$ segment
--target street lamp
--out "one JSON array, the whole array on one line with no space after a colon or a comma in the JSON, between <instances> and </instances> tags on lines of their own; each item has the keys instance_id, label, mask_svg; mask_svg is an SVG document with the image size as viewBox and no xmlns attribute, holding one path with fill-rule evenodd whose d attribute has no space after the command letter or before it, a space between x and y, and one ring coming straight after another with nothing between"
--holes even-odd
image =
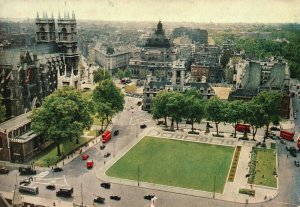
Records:
<instances>
[{"instance_id":1,"label":"street lamp","mask_svg":"<svg viewBox=\"0 0 300 207\"><path fill-rule=\"evenodd\" d=\"M215 198L215 188L216 178L216 174L214 177L214 187L213 198Z\"/></svg>"},{"instance_id":2,"label":"street lamp","mask_svg":"<svg viewBox=\"0 0 300 207\"><path fill-rule=\"evenodd\" d=\"M140 169L138 164L138 188L140 184L139 182L140 176Z\"/></svg>"}]
</instances>

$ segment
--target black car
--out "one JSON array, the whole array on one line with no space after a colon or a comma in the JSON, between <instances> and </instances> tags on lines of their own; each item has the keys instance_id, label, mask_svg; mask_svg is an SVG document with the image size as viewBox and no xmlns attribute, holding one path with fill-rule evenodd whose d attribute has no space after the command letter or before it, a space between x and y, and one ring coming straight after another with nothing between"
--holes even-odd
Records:
<instances>
[{"instance_id":1,"label":"black car","mask_svg":"<svg viewBox=\"0 0 300 207\"><path fill-rule=\"evenodd\" d=\"M9 170L7 168L3 167L1 167L0 170L0 174L8 174L9 172Z\"/></svg>"},{"instance_id":2,"label":"black car","mask_svg":"<svg viewBox=\"0 0 300 207\"><path fill-rule=\"evenodd\" d=\"M46 189L53 190L57 189L55 188L57 187L53 184L50 184L46 186Z\"/></svg>"},{"instance_id":3,"label":"black car","mask_svg":"<svg viewBox=\"0 0 300 207\"><path fill-rule=\"evenodd\" d=\"M36 174L36 170L34 170L30 167L19 167L20 176L21 175L35 175Z\"/></svg>"},{"instance_id":4,"label":"black car","mask_svg":"<svg viewBox=\"0 0 300 207\"><path fill-rule=\"evenodd\" d=\"M142 129L146 128L148 126L145 124L141 124L140 127Z\"/></svg>"},{"instance_id":5,"label":"black car","mask_svg":"<svg viewBox=\"0 0 300 207\"><path fill-rule=\"evenodd\" d=\"M100 186L106 189L110 189L111 185L112 184L104 182L100 184Z\"/></svg>"},{"instance_id":6,"label":"black car","mask_svg":"<svg viewBox=\"0 0 300 207\"><path fill-rule=\"evenodd\" d=\"M73 192L73 188L71 187L62 187L64 188L60 188L59 191L56 192L56 196L61 197L68 197L66 198L72 197Z\"/></svg>"},{"instance_id":7,"label":"black car","mask_svg":"<svg viewBox=\"0 0 300 207\"><path fill-rule=\"evenodd\" d=\"M280 128L273 126L269 128L271 129L269 130L274 131L280 131Z\"/></svg>"},{"instance_id":8,"label":"black car","mask_svg":"<svg viewBox=\"0 0 300 207\"><path fill-rule=\"evenodd\" d=\"M33 179L34 178L31 177L27 178L23 180L21 180L19 184L21 184L19 185L25 184L29 185L33 180Z\"/></svg>"},{"instance_id":9,"label":"black car","mask_svg":"<svg viewBox=\"0 0 300 207\"><path fill-rule=\"evenodd\" d=\"M298 160L295 160L294 163L296 167L300 167L300 164Z\"/></svg>"},{"instance_id":10,"label":"black car","mask_svg":"<svg viewBox=\"0 0 300 207\"><path fill-rule=\"evenodd\" d=\"M119 134L119 130L115 130L113 134L114 134L114 136L120 135Z\"/></svg>"},{"instance_id":11,"label":"black car","mask_svg":"<svg viewBox=\"0 0 300 207\"><path fill-rule=\"evenodd\" d=\"M105 147L105 145L101 145L100 148L100 150L103 150Z\"/></svg>"},{"instance_id":12,"label":"black car","mask_svg":"<svg viewBox=\"0 0 300 207\"><path fill-rule=\"evenodd\" d=\"M118 201L122 200L121 199L121 197L116 195L112 195L111 197L110 195L110 199Z\"/></svg>"},{"instance_id":13,"label":"black car","mask_svg":"<svg viewBox=\"0 0 300 207\"><path fill-rule=\"evenodd\" d=\"M110 156L112 154L108 152L104 154L105 159L106 158Z\"/></svg>"},{"instance_id":14,"label":"black car","mask_svg":"<svg viewBox=\"0 0 300 207\"><path fill-rule=\"evenodd\" d=\"M59 167L56 167L52 170L55 172L59 172L63 171L63 169Z\"/></svg>"},{"instance_id":15,"label":"black car","mask_svg":"<svg viewBox=\"0 0 300 207\"><path fill-rule=\"evenodd\" d=\"M95 198L94 197L94 201L93 199L94 203L99 203L103 204L105 200L105 198L98 196Z\"/></svg>"},{"instance_id":16,"label":"black car","mask_svg":"<svg viewBox=\"0 0 300 207\"><path fill-rule=\"evenodd\" d=\"M144 199L149 200L150 200L155 197L155 195L147 194L149 195L144 195Z\"/></svg>"}]
</instances>

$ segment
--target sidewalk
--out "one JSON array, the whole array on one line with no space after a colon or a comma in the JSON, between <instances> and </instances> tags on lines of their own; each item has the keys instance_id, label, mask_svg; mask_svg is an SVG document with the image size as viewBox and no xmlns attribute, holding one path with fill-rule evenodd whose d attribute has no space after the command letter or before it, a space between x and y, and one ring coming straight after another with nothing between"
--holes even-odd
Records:
<instances>
[{"instance_id":1,"label":"sidewalk","mask_svg":"<svg viewBox=\"0 0 300 207\"><path fill-rule=\"evenodd\" d=\"M224 189L223 194L215 193L215 199L216 199L241 203L258 203L266 201L266 199L272 199L277 196L279 189L253 185L252 187L256 192L255 197L250 197L247 195L239 194L239 188L251 188L247 182L247 178L245 176L248 172L248 163L250 160L249 156L253 146L255 145L255 142L244 141L240 141L236 138L232 138L230 133L224 133L224 138L214 137L213 138L212 133L206 134L202 131L200 131L200 135L187 134L188 130L171 132L169 131L165 131L161 128L151 127L153 128L147 128L138 138L133 140L127 147L117 154L115 158L108 161L105 166L99 169L96 173L97 178L102 181L104 181L138 187L137 181L118 178L108 177L105 173L113 164L125 154L138 142L145 136L155 136L163 138L185 140L213 144L227 145L234 147L238 145L243 147L240 156L236 174L235 177L234 182L226 182ZM213 192L208 192L190 189L188 189L151 183L141 182L139 184L140 187L163 191L172 192L180 194L190 195L209 198L213 198ZM256 137L257 140L261 141L264 137ZM267 140L267 146L270 146L271 140Z\"/></svg>"}]
</instances>

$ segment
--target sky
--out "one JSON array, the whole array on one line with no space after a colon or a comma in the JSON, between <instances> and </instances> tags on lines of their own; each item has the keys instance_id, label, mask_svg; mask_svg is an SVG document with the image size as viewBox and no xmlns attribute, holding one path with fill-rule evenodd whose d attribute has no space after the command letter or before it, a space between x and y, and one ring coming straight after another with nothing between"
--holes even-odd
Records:
<instances>
[{"instance_id":1,"label":"sky","mask_svg":"<svg viewBox=\"0 0 300 207\"><path fill-rule=\"evenodd\" d=\"M41 17L44 10L48 12L48 18L52 12L56 19L60 11L62 17L65 10L69 11L71 16L73 9L77 19L115 21L154 21L161 20L167 22L190 22L207 23L211 22L218 23L237 23L241 22L250 23L300 23L300 0L0 0L0 18L35 18L38 10Z\"/></svg>"}]
</instances>

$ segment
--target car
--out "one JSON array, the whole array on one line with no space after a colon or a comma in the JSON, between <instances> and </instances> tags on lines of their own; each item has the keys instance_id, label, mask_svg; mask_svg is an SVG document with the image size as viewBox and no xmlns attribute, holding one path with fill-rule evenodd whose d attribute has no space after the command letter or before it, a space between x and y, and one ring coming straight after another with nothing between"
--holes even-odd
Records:
<instances>
[{"instance_id":1,"label":"car","mask_svg":"<svg viewBox=\"0 0 300 207\"><path fill-rule=\"evenodd\" d=\"M72 197L73 191L73 187L62 187L56 192L56 196L61 197Z\"/></svg>"},{"instance_id":2,"label":"car","mask_svg":"<svg viewBox=\"0 0 300 207\"><path fill-rule=\"evenodd\" d=\"M142 101L138 101L137 104L137 106L141 106L142 105Z\"/></svg>"},{"instance_id":3,"label":"car","mask_svg":"<svg viewBox=\"0 0 300 207\"><path fill-rule=\"evenodd\" d=\"M149 194L145 195L144 194L144 199L149 200L150 200L155 197L155 195Z\"/></svg>"},{"instance_id":4,"label":"car","mask_svg":"<svg viewBox=\"0 0 300 207\"><path fill-rule=\"evenodd\" d=\"M280 143L285 144L286 144L286 141L285 141L281 139L280 142Z\"/></svg>"},{"instance_id":5,"label":"car","mask_svg":"<svg viewBox=\"0 0 300 207\"><path fill-rule=\"evenodd\" d=\"M9 172L9 170L7 168L3 167L1 167L0 170L0 174L8 174Z\"/></svg>"},{"instance_id":6,"label":"car","mask_svg":"<svg viewBox=\"0 0 300 207\"><path fill-rule=\"evenodd\" d=\"M89 155L85 154L86 155L82 155L82 160L87 160L89 157Z\"/></svg>"},{"instance_id":7,"label":"car","mask_svg":"<svg viewBox=\"0 0 300 207\"><path fill-rule=\"evenodd\" d=\"M297 157L296 151L292 151L291 149L290 153L292 157Z\"/></svg>"},{"instance_id":8,"label":"car","mask_svg":"<svg viewBox=\"0 0 300 207\"><path fill-rule=\"evenodd\" d=\"M270 130L273 131L280 131L280 128L276 127L277 126L274 126L270 127Z\"/></svg>"},{"instance_id":9,"label":"car","mask_svg":"<svg viewBox=\"0 0 300 207\"><path fill-rule=\"evenodd\" d=\"M93 160L88 160L86 164L86 166L88 169L93 168L94 163Z\"/></svg>"},{"instance_id":10,"label":"car","mask_svg":"<svg viewBox=\"0 0 300 207\"><path fill-rule=\"evenodd\" d=\"M108 152L104 154L105 159L106 158L110 156L112 154Z\"/></svg>"},{"instance_id":11,"label":"car","mask_svg":"<svg viewBox=\"0 0 300 207\"><path fill-rule=\"evenodd\" d=\"M97 197L93 199L94 203L98 203L103 204L105 200L105 198L98 196Z\"/></svg>"},{"instance_id":12,"label":"car","mask_svg":"<svg viewBox=\"0 0 300 207\"><path fill-rule=\"evenodd\" d=\"M119 134L119 130L115 130L113 134L114 134L114 136L120 135Z\"/></svg>"},{"instance_id":13,"label":"car","mask_svg":"<svg viewBox=\"0 0 300 207\"><path fill-rule=\"evenodd\" d=\"M21 185L24 184L28 185L34 180L32 179L34 178L31 177L21 180L19 184Z\"/></svg>"},{"instance_id":14,"label":"car","mask_svg":"<svg viewBox=\"0 0 300 207\"><path fill-rule=\"evenodd\" d=\"M59 172L63 171L63 169L59 167L55 167L53 170L53 172Z\"/></svg>"},{"instance_id":15,"label":"car","mask_svg":"<svg viewBox=\"0 0 300 207\"><path fill-rule=\"evenodd\" d=\"M121 197L117 195L113 195L109 197L111 198L109 199L119 201L121 200Z\"/></svg>"},{"instance_id":16,"label":"car","mask_svg":"<svg viewBox=\"0 0 300 207\"><path fill-rule=\"evenodd\" d=\"M104 144L100 146L100 150L102 150L106 147L105 146Z\"/></svg>"},{"instance_id":17,"label":"car","mask_svg":"<svg viewBox=\"0 0 300 207\"><path fill-rule=\"evenodd\" d=\"M19 167L19 171L20 175L35 175L36 174L36 170L34 170L30 167Z\"/></svg>"},{"instance_id":18,"label":"car","mask_svg":"<svg viewBox=\"0 0 300 207\"><path fill-rule=\"evenodd\" d=\"M295 160L294 163L296 167L300 167L300 164L298 160Z\"/></svg>"},{"instance_id":19,"label":"car","mask_svg":"<svg viewBox=\"0 0 300 207\"><path fill-rule=\"evenodd\" d=\"M51 190L55 190L56 188L57 187L53 184L48 184L50 185L46 185L46 189Z\"/></svg>"},{"instance_id":20,"label":"car","mask_svg":"<svg viewBox=\"0 0 300 207\"><path fill-rule=\"evenodd\" d=\"M142 129L146 128L148 126L145 124L141 124L140 127Z\"/></svg>"},{"instance_id":21,"label":"car","mask_svg":"<svg viewBox=\"0 0 300 207\"><path fill-rule=\"evenodd\" d=\"M111 185L110 183L104 182L100 184L100 186L106 189L110 189Z\"/></svg>"}]
</instances>

